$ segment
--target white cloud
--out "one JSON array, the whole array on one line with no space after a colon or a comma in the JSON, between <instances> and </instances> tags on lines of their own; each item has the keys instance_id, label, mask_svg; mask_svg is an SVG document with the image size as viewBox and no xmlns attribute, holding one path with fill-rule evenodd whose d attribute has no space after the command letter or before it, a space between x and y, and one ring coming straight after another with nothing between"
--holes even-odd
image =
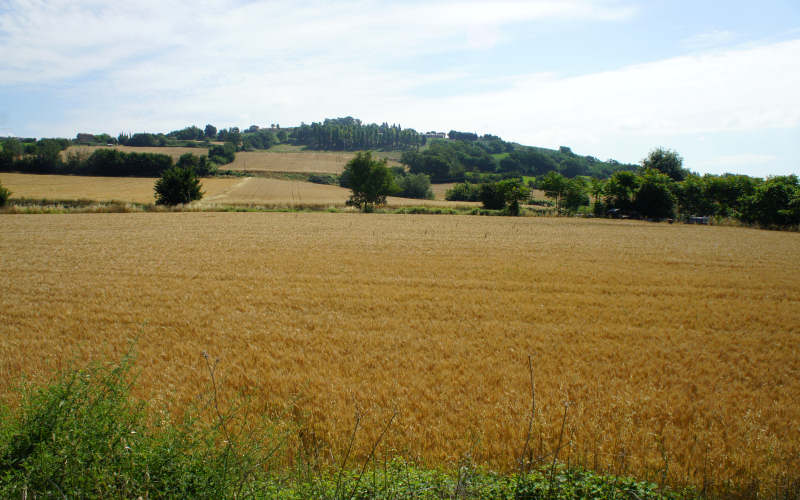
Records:
<instances>
[{"instance_id":1,"label":"white cloud","mask_svg":"<svg viewBox=\"0 0 800 500\"><path fill-rule=\"evenodd\" d=\"M717 47L731 43L736 37L735 33L727 30L714 30L707 32L698 34L687 38L681 41L681 45L686 48L692 50L702 50Z\"/></svg>"},{"instance_id":2,"label":"white cloud","mask_svg":"<svg viewBox=\"0 0 800 500\"><path fill-rule=\"evenodd\" d=\"M460 129L494 133L523 143L554 147L562 144L605 158L635 161L656 145L674 147L674 138L704 134L710 142L720 132L800 127L800 40L702 51L728 43L737 35L723 30L705 33L683 41L693 54L574 76L544 73L491 76L449 60L454 49L481 51L510 40L510 26L542 22L617 22L631 19L638 11L632 1L592 0L478 2L473 0L400 2L365 0L292 2L263 1L246 3L224 0L158 2L154 0L132 2L13 0L0 13L0 48L5 58L0 70L0 85L42 84L73 96L62 123L24 124L39 134L74 134L76 129L98 132L165 130L211 121L221 127L278 122L287 125L334 116L353 115L367 121L391 120L419 129ZM426 85L457 89L442 97L426 97L422 90ZM738 159L752 162L765 156L756 151ZM419 70L418 60L428 60L427 71Z\"/></svg>"},{"instance_id":3,"label":"white cloud","mask_svg":"<svg viewBox=\"0 0 800 500\"><path fill-rule=\"evenodd\" d=\"M0 84L49 83L128 65L135 69L137 60L147 59L150 65L168 65L177 79L185 72L203 74L200 65L230 67L247 74L260 64L278 63L278 69L296 59L385 60L392 57L411 57L415 54L444 52L463 43L469 46L491 46L501 39L502 26L548 19L617 20L632 16L636 9L626 4L604 0L518 1L491 2L457 1L398 2L367 0L293 2L290 7L284 2L266 1L241 4L229 0L160 2L152 0L129 2L84 1L80 2L11 0L6 11L0 11L0 48L6 56L0 71Z\"/></svg>"},{"instance_id":4,"label":"white cloud","mask_svg":"<svg viewBox=\"0 0 800 500\"><path fill-rule=\"evenodd\" d=\"M519 140L555 145L580 141L586 144L608 142L610 138L621 135L666 138L679 135L796 127L800 122L800 39L759 47L679 57L592 74L563 78L551 75L532 75L520 78L510 87L496 91L424 102L405 113L408 117L430 108L429 114L446 117L450 123L493 124L493 129L501 133L513 133Z\"/></svg>"}]
</instances>

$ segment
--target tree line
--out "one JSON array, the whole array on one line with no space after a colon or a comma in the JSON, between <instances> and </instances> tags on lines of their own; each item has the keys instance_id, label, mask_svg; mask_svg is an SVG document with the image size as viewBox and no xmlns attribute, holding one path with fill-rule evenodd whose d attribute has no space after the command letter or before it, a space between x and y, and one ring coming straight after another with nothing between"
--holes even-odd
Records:
<instances>
[{"instance_id":1,"label":"tree line","mask_svg":"<svg viewBox=\"0 0 800 500\"><path fill-rule=\"evenodd\" d=\"M88 175L99 176L124 176L157 177L174 165L191 166L199 176L213 175L219 165L228 163L234 160L234 147L229 144L210 147L208 155L195 155L188 153L180 157L176 164L169 155L152 153L128 153L108 148L100 148L91 153L78 150L61 154L71 143L63 140L44 139L37 141L32 149L15 139L6 139L0 143L0 171L11 171L24 173Z\"/></svg>"},{"instance_id":2,"label":"tree line","mask_svg":"<svg viewBox=\"0 0 800 500\"><path fill-rule=\"evenodd\" d=\"M708 217L735 219L744 223L769 228L788 228L800 225L800 182L795 175L770 177L765 179L733 174L700 176L683 168L683 159L674 151L658 148L648 155L636 171L620 170L607 179L584 176L569 178L554 170L529 180L528 186L543 190L554 202L556 212L570 214L581 213L607 217L624 217L660 220L677 218L684 220ZM481 201L487 209L499 205L499 195L492 195L492 188L496 191L503 186L497 182L475 183L465 182L456 185L446 193L446 199L454 201Z\"/></svg>"},{"instance_id":3,"label":"tree line","mask_svg":"<svg viewBox=\"0 0 800 500\"><path fill-rule=\"evenodd\" d=\"M425 136L412 129L404 129L398 125L378 124L362 124L361 120L350 117L326 119L322 122L315 122L311 124L302 124L292 130L290 139L293 144L305 146L310 149L350 151L383 149L384 150L402 150L414 148L424 145L426 141Z\"/></svg>"},{"instance_id":4,"label":"tree line","mask_svg":"<svg viewBox=\"0 0 800 500\"><path fill-rule=\"evenodd\" d=\"M413 173L423 173L429 175L434 182L457 182L468 181L481 183L517 177L542 175L552 171L557 172L566 177L587 176L599 178L608 178L616 172L624 170L637 170L638 166L616 162L615 160L601 161L591 156L581 156L574 154L569 147L562 147L558 150L522 146L504 141L495 136L485 135L479 138L474 134L470 135L451 131L450 135L461 138L448 140L436 139L431 141L426 149L421 151L413 150L404 152L401 160Z\"/></svg>"}]
</instances>

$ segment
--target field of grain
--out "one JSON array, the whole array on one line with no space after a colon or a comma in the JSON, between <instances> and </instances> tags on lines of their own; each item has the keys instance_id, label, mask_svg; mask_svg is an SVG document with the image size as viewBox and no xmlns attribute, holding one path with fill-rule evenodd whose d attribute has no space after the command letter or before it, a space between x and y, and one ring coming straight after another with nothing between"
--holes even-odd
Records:
<instances>
[{"instance_id":1,"label":"field of grain","mask_svg":"<svg viewBox=\"0 0 800 500\"><path fill-rule=\"evenodd\" d=\"M155 178L105 177L0 173L0 183L11 191L13 198L21 198L59 200L78 200L117 201L141 203L153 203ZM234 187L242 179L222 178L209 178L202 180L203 191L211 198L223 195Z\"/></svg>"},{"instance_id":2,"label":"field of grain","mask_svg":"<svg viewBox=\"0 0 800 500\"><path fill-rule=\"evenodd\" d=\"M525 438L531 401L527 360L533 354L537 412L531 441L534 455L551 461L568 402L560 459L602 470L694 484L759 481L763 488L800 470L800 234L743 229L581 219L420 216L308 213L145 213L141 214L1 215L0 229L0 389L9 398L12 385L23 373L39 379L72 359L104 359L125 352L130 339L137 338L140 395L177 410L186 405L210 383L201 352L219 359L220 390L228 395L244 389L268 412L278 411L292 403L295 422L338 450L345 449L357 409L365 416L355 446L362 457L393 411L399 412L382 445L429 463L453 463L468 452L478 462L512 470Z\"/></svg>"}]
</instances>

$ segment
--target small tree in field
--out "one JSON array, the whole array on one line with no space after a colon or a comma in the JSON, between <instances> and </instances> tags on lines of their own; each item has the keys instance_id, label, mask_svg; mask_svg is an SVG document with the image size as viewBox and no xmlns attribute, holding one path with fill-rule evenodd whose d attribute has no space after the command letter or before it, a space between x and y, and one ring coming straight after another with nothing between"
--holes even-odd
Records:
<instances>
[{"instance_id":1,"label":"small tree in field","mask_svg":"<svg viewBox=\"0 0 800 500\"><path fill-rule=\"evenodd\" d=\"M342 175L346 177L353 194L346 204L357 207L363 211L368 211L375 205L381 205L385 204L387 196L398 190L391 172L386 165L386 160L373 159L370 152L359 152L353 159L348 162Z\"/></svg>"},{"instance_id":2,"label":"small tree in field","mask_svg":"<svg viewBox=\"0 0 800 500\"><path fill-rule=\"evenodd\" d=\"M167 170L162 174L161 178L157 180L154 187L156 204L161 205L173 205L182 204L201 199L203 195L199 178L192 167L184 167L176 166Z\"/></svg>"}]
</instances>

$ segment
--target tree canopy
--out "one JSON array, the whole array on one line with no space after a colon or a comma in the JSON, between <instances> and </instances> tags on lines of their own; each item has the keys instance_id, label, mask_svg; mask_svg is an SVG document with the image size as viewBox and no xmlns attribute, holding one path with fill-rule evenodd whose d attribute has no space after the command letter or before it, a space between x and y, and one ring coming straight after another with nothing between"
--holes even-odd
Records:
<instances>
[{"instance_id":1,"label":"tree canopy","mask_svg":"<svg viewBox=\"0 0 800 500\"><path fill-rule=\"evenodd\" d=\"M154 187L156 204L161 205L175 205L189 203L193 201L201 199L203 195L201 183L197 175L191 166L184 167L176 166L165 171L162 175L156 182Z\"/></svg>"},{"instance_id":2,"label":"tree canopy","mask_svg":"<svg viewBox=\"0 0 800 500\"><path fill-rule=\"evenodd\" d=\"M384 205L388 195L398 191L393 176L386 164L386 159L374 159L370 151L356 153L355 157L348 162L342 176L347 178L352 194L346 204L357 207L363 211L368 211L376 205Z\"/></svg>"},{"instance_id":3,"label":"tree canopy","mask_svg":"<svg viewBox=\"0 0 800 500\"><path fill-rule=\"evenodd\" d=\"M677 152L667 149L659 147L650 152L648 156L641 162L644 169L654 169L668 176L675 181L683 181L689 172L682 167L683 163L683 158Z\"/></svg>"}]
</instances>

